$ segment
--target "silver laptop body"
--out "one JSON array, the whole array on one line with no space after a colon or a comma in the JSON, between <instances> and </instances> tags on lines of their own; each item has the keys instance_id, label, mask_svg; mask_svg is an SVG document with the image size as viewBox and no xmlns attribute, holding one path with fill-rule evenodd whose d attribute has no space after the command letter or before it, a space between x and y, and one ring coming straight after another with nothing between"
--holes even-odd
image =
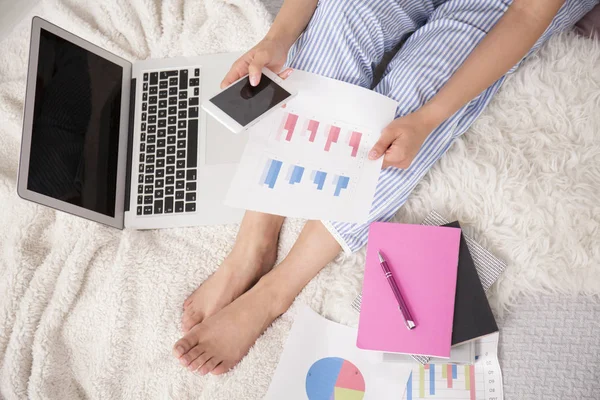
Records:
<instances>
[{"instance_id":1,"label":"silver laptop body","mask_svg":"<svg viewBox=\"0 0 600 400\"><path fill-rule=\"evenodd\" d=\"M200 104L217 91L224 74L238 57L238 53L217 54L186 58L152 59L131 63L36 16L33 20L24 117L24 122L18 180L18 195L25 199L117 228L149 229L239 222L244 211L227 207L222 202L246 142L245 135L234 135L201 110Z\"/></svg>"}]
</instances>

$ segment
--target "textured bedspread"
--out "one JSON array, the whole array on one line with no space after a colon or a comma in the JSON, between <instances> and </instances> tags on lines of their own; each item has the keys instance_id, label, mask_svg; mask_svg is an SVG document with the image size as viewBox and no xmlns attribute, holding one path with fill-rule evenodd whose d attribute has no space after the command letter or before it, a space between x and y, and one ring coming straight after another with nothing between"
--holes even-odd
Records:
<instances>
[{"instance_id":1,"label":"textured bedspread","mask_svg":"<svg viewBox=\"0 0 600 400\"><path fill-rule=\"evenodd\" d=\"M192 290L216 269L233 244L237 226L205 227L142 232L114 230L23 201L15 193L29 38L29 21L24 21L0 46L0 397L9 399L142 398L258 399L265 393L293 318L288 312L269 328L236 369L223 377L198 377L187 372L171 357L171 346L180 336L179 325L183 301ZM478 122L461 138L423 180L396 219L405 222L419 222L433 207L449 218L459 219L479 241L509 262L507 270L492 289L492 302L497 312L527 291L600 294L600 205L600 68L600 51L593 41L569 35L554 39L509 80ZM265 34L271 18L257 0L163 0L106 1L44 0L35 13L129 60L247 49ZM327 317L348 324L357 323L350 304L360 289L364 251L350 257L341 256L308 285L299 298ZM280 246L280 258L288 252L303 222L292 219L285 224Z\"/></svg>"}]
</instances>

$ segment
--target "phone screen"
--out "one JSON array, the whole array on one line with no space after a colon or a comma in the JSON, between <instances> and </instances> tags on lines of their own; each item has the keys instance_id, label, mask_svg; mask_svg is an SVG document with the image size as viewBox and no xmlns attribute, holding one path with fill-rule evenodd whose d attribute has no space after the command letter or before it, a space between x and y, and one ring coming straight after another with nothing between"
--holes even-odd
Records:
<instances>
[{"instance_id":1,"label":"phone screen","mask_svg":"<svg viewBox=\"0 0 600 400\"><path fill-rule=\"evenodd\" d=\"M260 116L287 98L291 96L291 94L265 75L262 74L259 84L255 87L250 84L248 76L244 78L209 100L215 105L242 126L246 126Z\"/></svg>"}]
</instances>

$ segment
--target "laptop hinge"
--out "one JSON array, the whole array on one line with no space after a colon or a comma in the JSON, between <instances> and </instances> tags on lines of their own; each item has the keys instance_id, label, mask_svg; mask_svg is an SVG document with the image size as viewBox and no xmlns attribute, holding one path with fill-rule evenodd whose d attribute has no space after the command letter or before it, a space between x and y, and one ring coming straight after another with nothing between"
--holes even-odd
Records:
<instances>
[{"instance_id":1,"label":"laptop hinge","mask_svg":"<svg viewBox=\"0 0 600 400\"><path fill-rule=\"evenodd\" d=\"M134 77L131 82L129 113L128 136L126 172L125 199L124 210L127 212L130 208L131 179L132 167L132 157L134 141L134 125L136 88L136 80Z\"/></svg>"}]
</instances>

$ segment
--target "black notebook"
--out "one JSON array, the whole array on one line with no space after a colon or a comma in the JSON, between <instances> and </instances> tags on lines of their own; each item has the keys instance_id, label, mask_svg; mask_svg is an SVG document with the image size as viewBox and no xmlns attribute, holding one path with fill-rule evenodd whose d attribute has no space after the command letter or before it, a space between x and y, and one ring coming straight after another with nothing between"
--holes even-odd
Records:
<instances>
[{"instance_id":1,"label":"black notebook","mask_svg":"<svg viewBox=\"0 0 600 400\"><path fill-rule=\"evenodd\" d=\"M467 342L498 331L498 327L488 302L485 292L483 288L463 234L461 232L455 301L452 338L451 340L452 346ZM460 224L456 220L443 226L460 228Z\"/></svg>"}]
</instances>

